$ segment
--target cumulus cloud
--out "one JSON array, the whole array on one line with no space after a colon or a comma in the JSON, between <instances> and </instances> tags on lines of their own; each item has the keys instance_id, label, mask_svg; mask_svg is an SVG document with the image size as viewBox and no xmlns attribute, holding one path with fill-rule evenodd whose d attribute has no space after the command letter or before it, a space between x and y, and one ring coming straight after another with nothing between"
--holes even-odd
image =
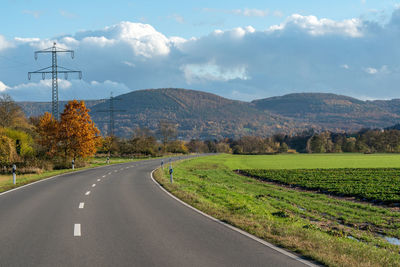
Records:
<instances>
[{"instance_id":1,"label":"cumulus cloud","mask_svg":"<svg viewBox=\"0 0 400 267\"><path fill-rule=\"evenodd\" d=\"M94 81L88 82L77 80L67 81L69 80L58 79L59 91L59 100L84 99L97 99L108 98L111 92L117 95L129 92L130 91L124 84L110 81L107 80L103 82ZM19 84L15 86L7 86L0 82L0 91L8 93L17 101L38 101L51 100L51 91L52 85L51 80L41 80L39 81ZM27 94L31 97L26 98Z\"/></svg>"},{"instance_id":2,"label":"cumulus cloud","mask_svg":"<svg viewBox=\"0 0 400 267\"><path fill-rule=\"evenodd\" d=\"M0 83L0 92L2 92L6 91L7 88L8 90L8 86L6 86L1 80Z\"/></svg>"},{"instance_id":3,"label":"cumulus cloud","mask_svg":"<svg viewBox=\"0 0 400 267\"><path fill-rule=\"evenodd\" d=\"M370 68L365 68L364 71L369 74L373 74L371 75L378 73L378 70L374 68L368 67Z\"/></svg>"},{"instance_id":4,"label":"cumulus cloud","mask_svg":"<svg viewBox=\"0 0 400 267\"><path fill-rule=\"evenodd\" d=\"M311 16L291 15L278 25L263 29L256 29L250 26L224 30L216 30L207 35L189 39L185 39L178 36L170 37L163 34L150 25L141 23L123 22L93 31L82 31L72 35L61 36L53 39L25 38L16 38L9 42L0 36L0 56L5 55L15 64L10 68L10 62L0 57L0 89L10 94L18 100L50 100L50 82L37 79L27 82L26 73L51 65L50 58L42 54L36 62L32 57L35 50L50 47L55 40L59 46L75 50L75 59L65 56L59 56L59 64L68 68L82 70L84 80L60 81L60 99L83 98L105 98L113 90L115 95L138 89L168 87L190 88L216 93L223 96L249 100L253 96L257 98L296 92L328 92L374 98L398 97L400 50L400 10L395 10L389 22L383 25L363 19L352 19L337 21Z\"/></svg>"},{"instance_id":5,"label":"cumulus cloud","mask_svg":"<svg viewBox=\"0 0 400 267\"><path fill-rule=\"evenodd\" d=\"M345 35L352 37L361 37L362 35L361 29L362 21L358 19L351 19L340 21L336 21L328 19L319 19L315 16L303 16L298 14L294 14L287 18L285 22L279 25L274 25L269 28L270 31L283 31L291 28L294 29L300 29L305 31L310 34L315 36L332 34Z\"/></svg>"},{"instance_id":6,"label":"cumulus cloud","mask_svg":"<svg viewBox=\"0 0 400 267\"><path fill-rule=\"evenodd\" d=\"M10 44L10 42L6 40L4 36L0 35L0 52L5 49L9 48L13 46L11 42Z\"/></svg>"},{"instance_id":7,"label":"cumulus cloud","mask_svg":"<svg viewBox=\"0 0 400 267\"><path fill-rule=\"evenodd\" d=\"M208 63L206 64L190 64L182 66L181 69L183 70L187 83L191 84L196 81L227 81L236 79L247 80L248 76L246 72L246 66L238 66L234 67L226 68L219 66L214 63Z\"/></svg>"}]
</instances>

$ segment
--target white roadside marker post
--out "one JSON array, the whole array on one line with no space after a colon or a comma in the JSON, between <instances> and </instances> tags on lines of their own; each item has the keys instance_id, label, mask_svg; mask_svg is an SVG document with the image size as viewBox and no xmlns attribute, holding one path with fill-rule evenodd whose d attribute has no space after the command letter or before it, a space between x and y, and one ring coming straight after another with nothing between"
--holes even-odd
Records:
<instances>
[{"instance_id":1,"label":"white roadside marker post","mask_svg":"<svg viewBox=\"0 0 400 267\"><path fill-rule=\"evenodd\" d=\"M74 159L72 159L72 170L74 170Z\"/></svg>"},{"instance_id":2,"label":"white roadside marker post","mask_svg":"<svg viewBox=\"0 0 400 267\"><path fill-rule=\"evenodd\" d=\"M169 171L170 177L170 181L172 185L173 182L173 172L172 165L170 165Z\"/></svg>"},{"instance_id":3,"label":"white roadside marker post","mask_svg":"<svg viewBox=\"0 0 400 267\"><path fill-rule=\"evenodd\" d=\"M12 167L13 181L14 186L16 183L16 166L14 163Z\"/></svg>"},{"instance_id":4,"label":"white roadside marker post","mask_svg":"<svg viewBox=\"0 0 400 267\"><path fill-rule=\"evenodd\" d=\"M161 162L161 167L163 171L164 169L163 170L164 163L163 159Z\"/></svg>"}]
</instances>

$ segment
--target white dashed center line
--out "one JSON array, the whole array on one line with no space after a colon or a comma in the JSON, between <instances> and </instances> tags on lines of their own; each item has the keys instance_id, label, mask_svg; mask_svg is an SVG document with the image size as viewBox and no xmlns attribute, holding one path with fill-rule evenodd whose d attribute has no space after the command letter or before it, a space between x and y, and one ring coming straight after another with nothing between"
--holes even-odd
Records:
<instances>
[{"instance_id":1,"label":"white dashed center line","mask_svg":"<svg viewBox=\"0 0 400 267\"><path fill-rule=\"evenodd\" d=\"M83 209L84 207L84 202L81 202L79 205L79 209Z\"/></svg>"},{"instance_id":2,"label":"white dashed center line","mask_svg":"<svg viewBox=\"0 0 400 267\"><path fill-rule=\"evenodd\" d=\"M97 184L92 184L92 187L95 187L96 185Z\"/></svg>"},{"instance_id":3,"label":"white dashed center line","mask_svg":"<svg viewBox=\"0 0 400 267\"><path fill-rule=\"evenodd\" d=\"M84 194L87 195L91 194L90 193L90 191L88 191Z\"/></svg>"},{"instance_id":4,"label":"white dashed center line","mask_svg":"<svg viewBox=\"0 0 400 267\"><path fill-rule=\"evenodd\" d=\"M104 178L107 176L105 175L101 176Z\"/></svg>"},{"instance_id":5,"label":"white dashed center line","mask_svg":"<svg viewBox=\"0 0 400 267\"><path fill-rule=\"evenodd\" d=\"M81 236L81 224L74 224L74 236Z\"/></svg>"},{"instance_id":6,"label":"white dashed center line","mask_svg":"<svg viewBox=\"0 0 400 267\"><path fill-rule=\"evenodd\" d=\"M114 172L117 172L117 170L114 170Z\"/></svg>"},{"instance_id":7,"label":"white dashed center line","mask_svg":"<svg viewBox=\"0 0 400 267\"><path fill-rule=\"evenodd\" d=\"M102 179L97 179L98 182L102 181L100 180Z\"/></svg>"},{"instance_id":8,"label":"white dashed center line","mask_svg":"<svg viewBox=\"0 0 400 267\"><path fill-rule=\"evenodd\" d=\"M111 175L113 173L109 172L108 175Z\"/></svg>"}]
</instances>

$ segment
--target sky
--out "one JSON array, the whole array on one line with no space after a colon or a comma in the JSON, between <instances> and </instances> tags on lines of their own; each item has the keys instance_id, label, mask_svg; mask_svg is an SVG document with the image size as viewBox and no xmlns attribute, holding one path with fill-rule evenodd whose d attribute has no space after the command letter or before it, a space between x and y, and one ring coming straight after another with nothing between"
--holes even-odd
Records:
<instances>
[{"instance_id":1,"label":"sky","mask_svg":"<svg viewBox=\"0 0 400 267\"><path fill-rule=\"evenodd\" d=\"M56 41L58 47L75 50L75 59L60 54L58 65L83 71L82 81L73 75L59 77L59 100L75 99L98 99L108 97L112 91L116 95L140 89L173 87L205 91L229 98L246 101L268 97L301 92L321 92L341 94L365 100L399 98L400 66L400 1L378 0L297 1L239 0L223 1L130 1L126 0L102 1L92 1L4 0L1 7L0 26L0 93L7 93L18 101L51 101L51 82L48 77L34 76L28 81L27 72L50 66L52 61L49 55L40 54L38 60L34 60L34 51L48 48Z\"/></svg>"}]
</instances>

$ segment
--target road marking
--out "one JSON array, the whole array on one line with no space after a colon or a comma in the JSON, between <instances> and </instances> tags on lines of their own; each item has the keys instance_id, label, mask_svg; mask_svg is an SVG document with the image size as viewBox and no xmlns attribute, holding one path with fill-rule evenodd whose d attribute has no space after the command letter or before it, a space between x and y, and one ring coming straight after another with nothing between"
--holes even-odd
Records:
<instances>
[{"instance_id":1,"label":"road marking","mask_svg":"<svg viewBox=\"0 0 400 267\"><path fill-rule=\"evenodd\" d=\"M102 181L100 180L102 179L97 179L98 182Z\"/></svg>"},{"instance_id":2,"label":"road marking","mask_svg":"<svg viewBox=\"0 0 400 267\"><path fill-rule=\"evenodd\" d=\"M97 184L92 184L92 187L95 187L96 185Z\"/></svg>"},{"instance_id":3,"label":"road marking","mask_svg":"<svg viewBox=\"0 0 400 267\"><path fill-rule=\"evenodd\" d=\"M318 266L313 263L303 259L298 256L278 247L264 240L242 230L217 219L203 212L183 201L178 198L168 191L163 187L154 179L153 174L157 169L155 169L150 173L150 177L153 182L163 191L172 198L174 199L183 205L204 216L209 219L226 227L260 243L272 249L293 259L303 263L304 264L311 267L316 267Z\"/></svg>"},{"instance_id":4,"label":"road marking","mask_svg":"<svg viewBox=\"0 0 400 267\"><path fill-rule=\"evenodd\" d=\"M117 170L114 170L114 172L117 172Z\"/></svg>"},{"instance_id":5,"label":"road marking","mask_svg":"<svg viewBox=\"0 0 400 267\"><path fill-rule=\"evenodd\" d=\"M74 236L81 236L81 224L74 224Z\"/></svg>"},{"instance_id":6,"label":"road marking","mask_svg":"<svg viewBox=\"0 0 400 267\"><path fill-rule=\"evenodd\" d=\"M101 176L104 178L107 176L105 175Z\"/></svg>"},{"instance_id":7,"label":"road marking","mask_svg":"<svg viewBox=\"0 0 400 267\"><path fill-rule=\"evenodd\" d=\"M79 207L79 209L83 209L84 207L84 202L80 202Z\"/></svg>"},{"instance_id":8,"label":"road marking","mask_svg":"<svg viewBox=\"0 0 400 267\"><path fill-rule=\"evenodd\" d=\"M84 194L87 195L91 194L90 193L90 191L88 191Z\"/></svg>"},{"instance_id":9,"label":"road marking","mask_svg":"<svg viewBox=\"0 0 400 267\"><path fill-rule=\"evenodd\" d=\"M113 173L109 172L108 175L111 175Z\"/></svg>"}]
</instances>

